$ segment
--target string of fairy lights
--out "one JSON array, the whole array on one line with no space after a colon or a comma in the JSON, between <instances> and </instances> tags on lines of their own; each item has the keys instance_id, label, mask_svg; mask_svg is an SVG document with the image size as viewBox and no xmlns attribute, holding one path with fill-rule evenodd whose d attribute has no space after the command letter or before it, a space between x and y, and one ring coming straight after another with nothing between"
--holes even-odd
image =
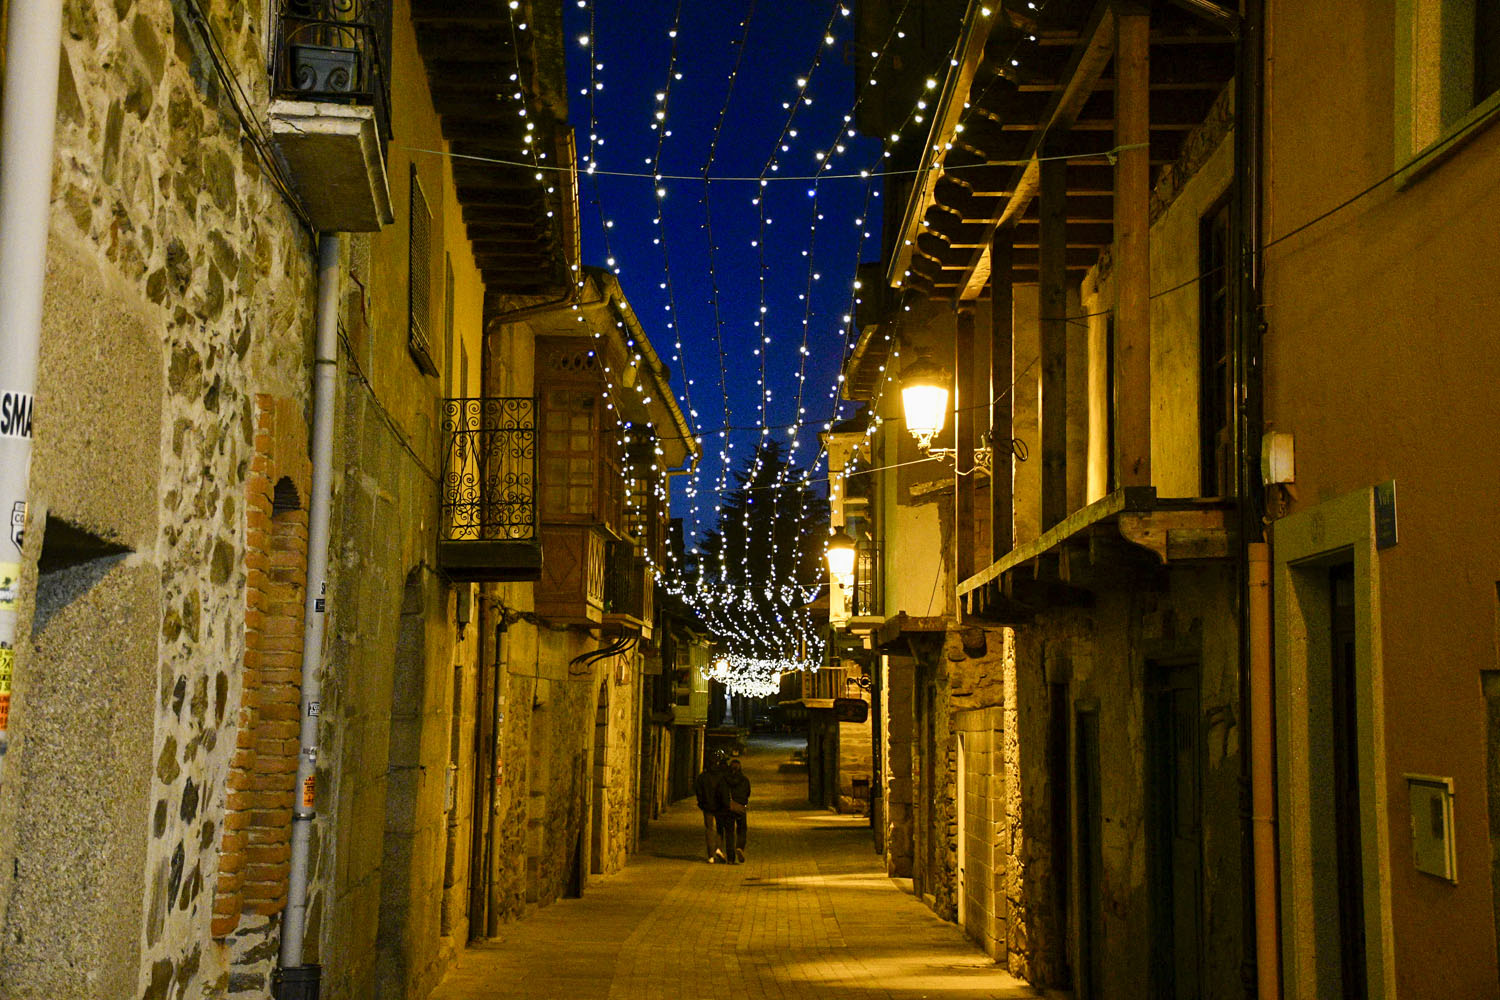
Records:
<instances>
[{"instance_id":1,"label":"string of fairy lights","mask_svg":"<svg viewBox=\"0 0 1500 1000\"><path fill-rule=\"evenodd\" d=\"M835 24L851 16L847 5L835 4L807 72L797 78L795 92L780 103L787 116L774 148L757 177L751 204L757 211L757 234L751 245L757 250L758 315L751 322L756 342L752 355L758 359L759 419L750 429L757 432L757 448L745 481L751 482L764 470L765 446L773 429L786 429L791 447L772 484L760 488L772 492L773 523L779 521L786 488L795 490L801 528L793 546L799 552L814 550L821 556L824 542L805 522L813 494L806 487L820 481L818 473L826 456L826 444L804 468L795 461L807 427L806 386L814 323L813 289L822 276L816 256L817 224L825 220L819 201L822 181L857 177L866 181L864 204L853 224L861 230L854 254L856 275L850 283L849 304L834 332L840 359L846 356L861 298L857 270L865 242L873 236L866 223L873 199L880 197L877 181L892 172L877 169L912 123L922 124L927 107L927 94L918 97L903 123L892 130L870 166L837 174L833 168L857 136L852 125L861 103L875 91L879 69L893 41L904 38L903 22L908 4L897 17L883 46L871 52L871 74L860 86L853 108L843 117L837 140L813 154L817 165L809 176L781 174L782 154L789 154L798 135L797 113L814 102L810 90L824 51L837 43ZM727 548L722 548L718 573L706 572L701 559L659 567L668 590L688 601L725 646L767 647L767 635L795 655L781 658L735 654L723 660L741 692L748 692L747 684L781 670L811 665L821 653L821 639L811 625L806 606L820 589L821 580L781 579L777 577L781 540L773 536L770 566L749 567L747 544L737 572L726 564ZM650 178L655 194L653 243L662 250L662 277L658 287L666 293L666 327L671 335L673 366L683 372L683 394L695 444L704 441L690 397L695 381L685 363L663 212L667 180L688 180L690 176L667 174L661 157L665 141L670 135L671 84L684 78L676 66L682 11L680 2L668 33L671 53L664 88L655 94L656 105L648 126L656 135L656 152L644 162L651 172L600 170L599 150L606 142L600 131L596 99L603 90L604 61L596 55L597 29L591 0L578 0L577 6L588 11L589 32L578 40L589 50L588 78L589 134L583 166L593 185L593 203L599 214L607 266L617 277L621 272L610 237L615 223L605 215L598 175ZM796 387L792 421L778 426L771 423L773 393L768 367L773 341L766 290L769 272L765 249L774 220L767 210L767 189L775 180L811 181L812 217L807 248L800 253L808 262L808 275L802 295L801 343L796 354ZM718 245L713 236L709 192L714 182L752 179L714 176L715 155L746 48L751 17L746 15L725 99L701 176L708 249L715 341L719 356L719 382L723 402L716 481L710 490L701 486L702 466L695 464L684 491L691 501L689 522L695 555L705 522L700 499L706 495L720 498L713 512L721 520L733 456L735 427L732 418L718 272ZM617 441L624 459L626 482L655 482L655 498L664 514L669 500L662 477L645 475L640 463L661 464L661 429L647 426L642 434L624 418L619 394L628 389L643 393L643 382L619 379L603 346L604 332L596 323L591 327L605 380L604 409L619 416ZM518 87L513 96L526 129L526 150L538 180L545 176L547 153L533 142L535 127L525 104L524 88ZM625 367L637 371L642 362L641 347L624 321L616 317L614 324L627 353ZM844 375L838 374L829 390L830 412L821 429L830 431L838 416L838 394ZM911 309L903 289L895 329L888 328L881 334L888 342L899 335L900 314ZM514 17L520 3L512 0L512 36L528 31L528 25ZM768 619L766 608L750 598L750 590L759 589L772 604ZM874 410L891 377L883 365ZM747 534L752 529L748 503L744 504L741 527ZM630 445L654 440L649 458ZM870 421L864 430L867 444L878 422ZM840 488L836 477L828 476L830 492ZM900 357L893 343L888 350L892 361ZM937 81L929 78L926 90L936 89ZM587 322L577 303L578 323ZM520 63L510 81L519 82ZM957 65L955 52L949 64Z\"/></svg>"},{"instance_id":2,"label":"string of fairy lights","mask_svg":"<svg viewBox=\"0 0 1500 1000\"><path fill-rule=\"evenodd\" d=\"M666 35L666 73L645 123L655 145L639 170L603 161L607 139L598 114L606 64L594 0L576 0L588 27L577 39L589 62L580 95L587 97L588 131L581 159L608 271L620 278L624 253L599 180L602 176L638 179L652 189L651 242L659 253L663 327L693 443L705 451L706 437L716 461L693 464L682 489L689 507L684 528L688 557L655 567L666 590L689 605L727 654L715 660L720 679L739 694L768 693L777 673L817 665L824 645L808 609L823 585L823 577L800 579L797 568L822 562L827 526L809 522L827 455L826 441L805 463L800 460L811 427L829 433L839 417L841 373L831 378L826 414L810 415L809 362L824 352L846 358L862 298L856 267L879 228L868 221L880 195L881 167L910 126L922 124L930 94L921 94L901 124L884 136L867 164L845 167L847 156L872 144L855 133L854 122L864 101L882 99L877 87L893 45L905 38L906 3L879 48L870 50L870 73L856 84L855 98L832 138L812 152L810 172L795 169L812 127L798 121L819 95L819 70L853 23L846 3L834 3L804 70L776 101L784 113L782 128L757 176L733 177L716 174L719 148L751 37L754 0L744 15L725 82L724 99L699 173L671 173L664 160L677 108L672 88L685 80L679 58L684 12L679 1ZM702 428L691 395L697 383L686 351L665 208L672 186L685 180L698 184L707 246L708 303L717 355L722 426ZM576 320L590 329L604 382L603 409L615 415L626 483L655 483L654 498L664 516L669 502L665 478L642 467L662 464L664 428L636 426L625 418L627 396L648 404L644 380L616 369L600 327L575 300ZM729 314L721 290L726 257L714 231L714 185L752 182L755 312L742 320ZM787 227L776 225L768 194L779 181L805 183L810 211L803 258L807 264L795 326L778 313L769 290L778 283L767 248ZM864 183L845 306L836 323L819 312L825 269L831 278L843 268L818 259L825 182L856 179ZM751 518L750 507L770 501L772 525L793 520L799 529L791 541L772 532L766 564L751 565L748 540L733 567L728 544L720 544L717 565L708 565L700 546L709 525L721 525L726 498L738 493L742 502L740 529L747 540L762 519ZM732 361L729 345L741 335L752 337L757 419L745 427L735 426L731 375L750 375ZM754 446L739 477L746 486L774 473L763 499L730 485L736 458L736 434L749 430ZM536 120L519 85L512 97L526 129L528 157L539 179L545 176L547 152L532 140ZM790 420L777 422L775 360L791 358ZM626 349L625 368L640 371L644 349L622 317L614 317L615 334ZM779 466L768 471L773 431L785 431L785 449L774 449ZM513 37L530 30L511 1ZM707 79L688 80L695 95L712 90ZM620 40L636 49L654 42L638 36ZM633 320L649 335L654 324L638 314ZM792 329L796 350L779 350ZM879 394L892 378L883 366ZM876 430L873 420L865 428L866 443ZM840 485L829 475L830 492Z\"/></svg>"}]
</instances>

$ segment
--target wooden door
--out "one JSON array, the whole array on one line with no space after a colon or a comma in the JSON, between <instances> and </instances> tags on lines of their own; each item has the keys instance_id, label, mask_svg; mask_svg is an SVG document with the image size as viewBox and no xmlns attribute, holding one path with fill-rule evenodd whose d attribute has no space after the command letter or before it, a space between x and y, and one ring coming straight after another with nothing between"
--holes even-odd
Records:
<instances>
[{"instance_id":1,"label":"wooden door","mask_svg":"<svg viewBox=\"0 0 1500 1000\"><path fill-rule=\"evenodd\" d=\"M1196 1000L1201 996L1202 862L1198 667L1194 666L1152 667L1147 706L1147 842L1152 918L1152 995L1163 1000Z\"/></svg>"},{"instance_id":2,"label":"wooden door","mask_svg":"<svg viewBox=\"0 0 1500 1000\"><path fill-rule=\"evenodd\" d=\"M1333 810L1336 847L1341 983L1344 1000L1363 1000L1368 995L1363 884L1362 833L1360 812L1355 623L1353 564L1345 563L1331 569L1329 580L1330 604L1330 702L1332 713L1334 796Z\"/></svg>"},{"instance_id":3,"label":"wooden door","mask_svg":"<svg viewBox=\"0 0 1500 1000\"><path fill-rule=\"evenodd\" d=\"M1098 712L1090 709L1078 711L1076 718L1074 789L1077 821L1076 838L1078 902L1077 953L1077 995L1080 1000L1095 1000L1106 995L1103 971L1102 849L1102 822Z\"/></svg>"}]
</instances>

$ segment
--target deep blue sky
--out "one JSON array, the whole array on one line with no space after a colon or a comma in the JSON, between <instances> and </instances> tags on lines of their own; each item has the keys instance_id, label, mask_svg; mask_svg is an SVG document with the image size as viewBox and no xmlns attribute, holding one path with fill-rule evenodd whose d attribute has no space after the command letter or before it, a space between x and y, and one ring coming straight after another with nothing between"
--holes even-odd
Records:
<instances>
[{"instance_id":1,"label":"deep blue sky","mask_svg":"<svg viewBox=\"0 0 1500 1000\"><path fill-rule=\"evenodd\" d=\"M846 145L826 173L847 174L878 167L879 144L863 137L848 138L844 116L853 114L852 19L839 4L771 0L676 4L619 0L564 0L570 111L584 168L592 144L599 174L580 173L584 263L603 266L613 256L625 291L661 357L671 365L677 397L694 410L703 439L701 518L711 524L725 412L717 331L723 341L730 426L736 461L751 453L762 425L757 321L764 305L765 332L773 339L765 358L771 398L766 422L784 442L791 442L784 426L797 419L798 370L807 318L806 378L802 404L810 428L800 435L798 457L804 465L818 454L817 432L831 416L830 394L839 370L857 260L878 257L881 205L876 182L859 179L786 180L818 174L817 151ZM709 184L702 179L748 19L748 34L719 137ZM690 514L684 481L674 481L674 514ZM797 136L783 135L790 113L783 102L799 102L799 77L808 81L790 124ZM763 207L751 203L760 185L730 177L767 177ZM668 179L605 176L605 171L660 172ZM712 211L713 267L710 258L705 195ZM664 108L669 138L650 127ZM662 225L655 225L660 186ZM761 208L771 223L762 231ZM766 171L774 155L778 170Z\"/></svg>"}]
</instances>

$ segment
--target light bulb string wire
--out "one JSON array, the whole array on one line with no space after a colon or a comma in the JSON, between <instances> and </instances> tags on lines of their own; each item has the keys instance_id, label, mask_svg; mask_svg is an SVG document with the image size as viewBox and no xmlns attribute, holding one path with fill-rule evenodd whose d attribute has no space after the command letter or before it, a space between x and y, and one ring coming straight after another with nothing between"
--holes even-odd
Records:
<instances>
[{"instance_id":1,"label":"light bulb string wire","mask_svg":"<svg viewBox=\"0 0 1500 1000\"><path fill-rule=\"evenodd\" d=\"M1147 148L1147 143L1117 145L1106 150L1041 156L1030 159L1008 159L987 161L983 163L948 167L936 164L926 168L906 168L835 173L829 172L795 175L774 174L765 176L685 174L596 169L584 171L593 176L644 180L654 183L660 181L696 181L708 184L737 183L771 184L786 183L804 183L823 180L867 180L873 178L900 178L935 172L952 173L995 167L1016 166L1023 167L1035 162L1106 159L1126 151ZM547 164L535 165L505 158L455 152L448 150L393 144L395 148L403 151L507 167L562 172L574 169L566 166Z\"/></svg>"}]
</instances>

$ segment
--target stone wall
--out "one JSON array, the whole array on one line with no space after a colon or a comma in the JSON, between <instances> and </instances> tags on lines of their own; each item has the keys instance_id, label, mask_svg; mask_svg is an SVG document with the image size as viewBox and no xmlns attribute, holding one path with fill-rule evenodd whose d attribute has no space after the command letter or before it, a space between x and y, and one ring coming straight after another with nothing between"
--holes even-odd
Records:
<instances>
[{"instance_id":1,"label":"stone wall","mask_svg":"<svg viewBox=\"0 0 1500 1000\"><path fill-rule=\"evenodd\" d=\"M46 517L116 548L61 575L43 572L29 596L33 618L16 671L15 749L0 810L14 839L5 845L0 975L14 996L118 996L124 982L139 996L196 995L229 985L228 951L209 942L222 822L222 789L234 743L245 625L245 488L257 392L301 401L312 288L311 245L257 160L197 38L169 0L70 0L65 6L52 229L33 476L32 532L46 556ZM263 95L261 7L221 7L209 20L254 98Z\"/></svg>"},{"instance_id":2,"label":"stone wall","mask_svg":"<svg viewBox=\"0 0 1500 1000\"><path fill-rule=\"evenodd\" d=\"M591 666L572 663L573 659L605 644L584 630L559 630L512 605L503 605L522 618L508 629L505 642L505 707L500 730L500 760L493 811L494 844L489 862L490 908L495 922L520 919L536 908L585 890L590 875L617 872L639 844L641 709L639 664L637 654L609 657ZM518 600L525 584L496 587L497 601ZM601 714L599 696L601 689L607 697Z\"/></svg>"},{"instance_id":3,"label":"stone wall","mask_svg":"<svg viewBox=\"0 0 1500 1000\"><path fill-rule=\"evenodd\" d=\"M1008 816L1004 884L1009 916L1009 969L1038 985L1059 986L1078 978L1078 927L1093 906L1099 922L1097 968L1130 995L1145 995L1151 982L1150 771L1152 744L1146 716L1152 686L1173 666L1191 670L1198 692L1197 730L1202 872L1201 942L1205 996L1227 994L1238 989L1242 953L1237 652L1232 570L1225 566L1164 570L1155 583L1129 592L1103 592L1091 610L1053 613L1016 633L1016 655L1006 674L1004 765L1012 779L1007 791ZM1081 712L1098 719L1098 887L1093 899L1081 895L1077 831L1057 835L1053 820L1063 816L1076 828L1080 813L1078 724ZM1056 853L1059 845L1068 853L1065 868Z\"/></svg>"},{"instance_id":4,"label":"stone wall","mask_svg":"<svg viewBox=\"0 0 1500 1000\"><path fill-rule=\"evenodd\" d=\"M433 570L428 512L436 508L436 485L403 423L370 381L347 378L336 448L330 584L330 640L321 710L320 821L314 827L314 857L308 919L307 960L325 964L324 995L333 998L418 995L434 986L454 950L441 924L449 834L445 807L456 689L460 716L470 713L478 648L475 629L459 642L454 631L454 589ZM359 330L368 306L358 292L345 301L345 325ZM358 276L362 254L356 241L350 263Z\"/></svg>"},{"instance_id":5,"label":"stone wall","mask_svg":"<svg viewBox=\"0 0 1500 1000\"><path fill-rule=\"evenodd\" d=\"M884 673L881 702L883 753L882 791L886 824L884 841L887 870L891 877L913 877L915 816L913 806L913 744L915 728L915 665L909 656L882 655L881 660Z\"/></svg>"},{"instance_id":6,"label":"stone wall","mask_svg":"<svg viewBox=\"0 0 1500 1000\"><path fill-rule=\"evenodd\" d=\"M869 814L872 778L871 723L867 721L862 723L836 722L838 755L837 790L834 806L840 813Z\"/></svg>"},{"instance_id":7,"label":"stone wall","mask_svg":"<svg viewBox=\"0 0 1500 1000\"><path fill-rule=\"evenodd\" d=\"M1005 798L1006 827L1001 842L1003 857L1001 881L1007 915L1006 963L1010 972L1035 984L1067 982L1064 932L1060 922L1066 917L1057 895L1066 887L1066 873L1055 870L1052 796L1065 790L1054 786L1049 765L1049 692L1042 660L1040 638L1034 629L1020 629L1013 633L1014 655L1003 665L1005 692L1001 762L1006 775Z\"/></svg>"}]
</instances>

